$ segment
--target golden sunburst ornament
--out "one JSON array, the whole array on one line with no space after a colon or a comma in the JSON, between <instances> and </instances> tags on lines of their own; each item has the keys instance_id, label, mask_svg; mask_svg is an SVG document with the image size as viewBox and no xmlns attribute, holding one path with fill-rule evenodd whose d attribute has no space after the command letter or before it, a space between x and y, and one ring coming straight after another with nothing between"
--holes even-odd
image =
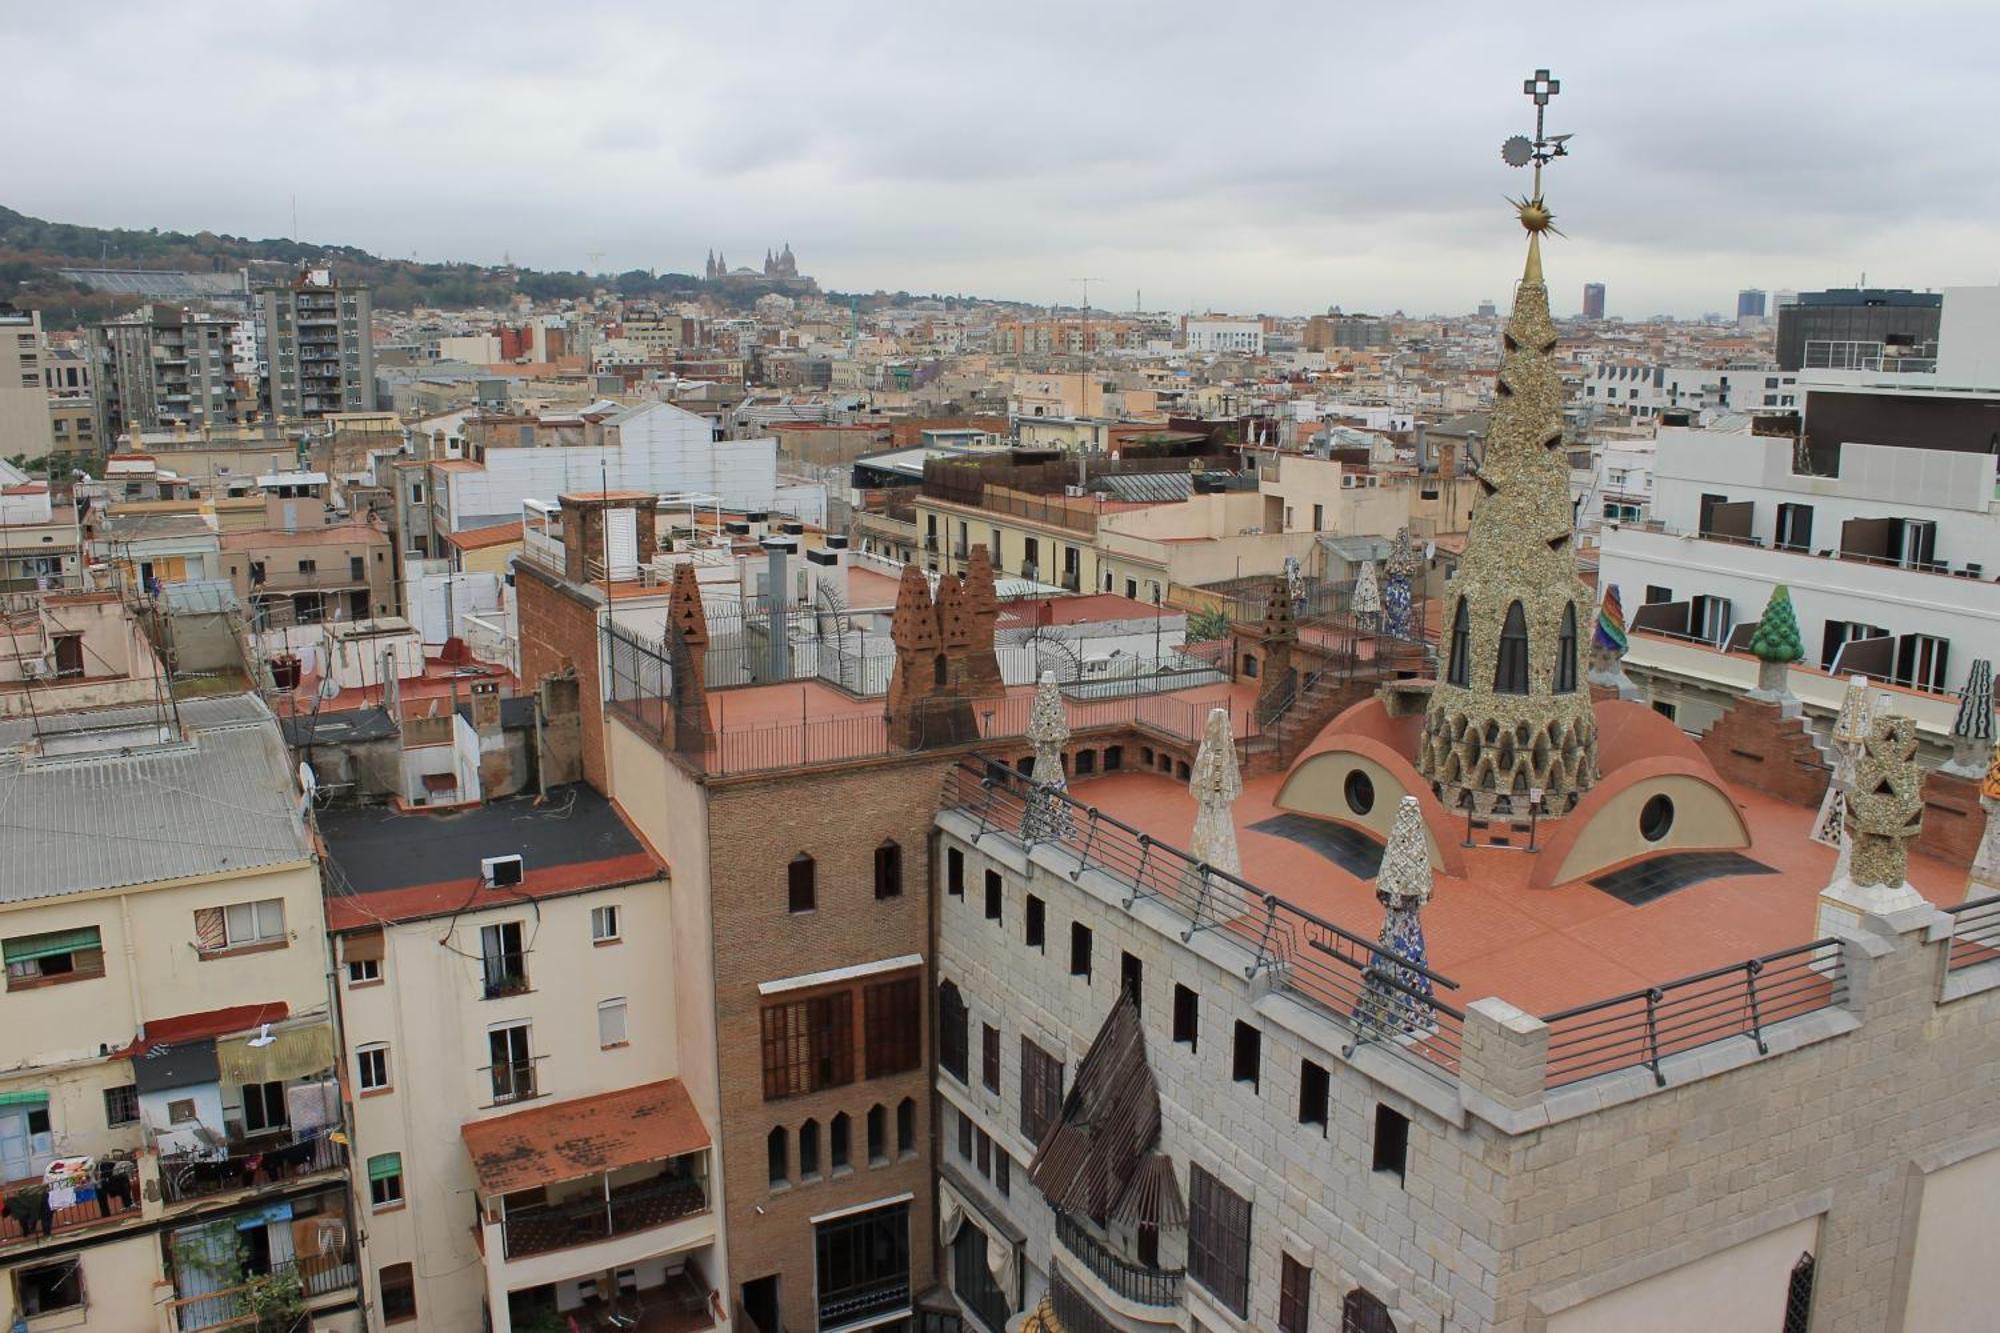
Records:
<instances>
[{"instance_id":1,"label":"golden sunburst ornament","mask_svg":"<svg viewBox=\"0 0 2000 1333\"><path fill-rule=\"evenodd\" d=\"M1550 232L1560 236L1562 232L1553 225L1554 215L1539 194L1533 197L1523 197L1509 200L1515 209L1522 225L1531 235Z\"/></svg>"}]
</instances>

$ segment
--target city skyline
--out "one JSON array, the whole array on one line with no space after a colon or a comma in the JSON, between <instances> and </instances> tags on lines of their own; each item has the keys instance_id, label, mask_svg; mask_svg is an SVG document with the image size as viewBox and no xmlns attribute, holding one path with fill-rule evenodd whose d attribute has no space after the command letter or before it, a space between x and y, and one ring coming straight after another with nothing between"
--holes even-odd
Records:
<instances>
[{"instance_id":1,"label":"city skyline","mask_svg":"<svg viewBox=\"0 0 2000 1333\"><path fill-rule=\"evenodd\" d=\"M148 10L121 6L85 31L27 11L2 18L26 99L63 110L64 131L17 144L7 204L33 214L81 223L290 235L353 244L391 255L603 270L696 268L707 247L790 237L807 270L837 290L910 289L1073 304L1086 274L1101 304L1297 313L1329 307L1455 312L1504 295L1510 262L1494 223L1519 180L1499 162L1499 142L1528 124L1505 91L1521 70L1546 64L1566 82L1559 118L1578 150L1549 183L1566 240L1550 258L1566 294L1586 275L1617 293L1613 314L1726 312L1732 292L1875 283L1919 288L1992 281L2000 149L1952 130L1984 97L1978 53L2000 35L2000 17L1960 6L1884 27L1865 7L1813 11L1811 24L1732 9L1695 14L1714 62L1657 61L1655 45L1561 6L1530 26L1467 6L1445 22L1403 14L1259 16L1187 41L1196 11L1093 10L1057 25L1026 11L911 22L893 7L737 16L738 31L611 6L584 10L562 36L537 29L524 9L458 11L312 8L240 15L212 7L158 31ZM139 74L146 68L210 69L199 90L232 171L198 171L130 130L164 86ZM1922 81L1930 113L1915 137L1867 95ZM1819 100L1764 72L1777 50L1846 92ZM394 21L395 40L341 44L333 35ZM1085 88L1083 96L1004 95L1013 79L1030 88ZM77 172L71 147L96 143L98 170ZM86 98L69 82L80 67L99 74Z\"/></svg>"}]
</instances>

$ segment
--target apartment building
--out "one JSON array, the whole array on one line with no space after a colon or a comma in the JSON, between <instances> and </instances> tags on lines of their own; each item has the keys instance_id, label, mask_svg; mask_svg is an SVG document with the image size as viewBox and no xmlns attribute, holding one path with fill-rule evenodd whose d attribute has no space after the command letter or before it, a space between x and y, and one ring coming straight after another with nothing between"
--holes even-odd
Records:
<instances>
[{"instance_id":1,"label":"apartment building","mask_svg":"<svg viewBox=\"0 0 2000 1333\"><path fill-rule=\"evenodd\" d=\"M366 1264L384 1295L370 1328L415 1319L421 1327L535 1329L628 1312L673 1333L710 1327L726 1269L719 1174L714 1159L713 1045L706 1007L685 1003L693 944L678 925L680 888L629 822L593 787L558 780L536 794L427 811L388 806L326 810L319 821L327 846L327 918L337 946L337 992L355 1098L356 1185L367 1220ZM498 732L499 695L475 692L463 731L473 737L484 709Z\"/></svg>"},{"instance_id":2,"label":"apartment building","mask_svg":"<svg viewBox=\"0 0 2000 1333\"><path fill-rule=\"evenodd\" d=\"M73 505L56 505L48 484L37 481L20 481L0 485L0 592L12 592L82 585L81 563L82 537Z\"/></svg>"},{"instance_id":3,"label":"apartment building","mask_svg":"<svg viewBox=\"0 0 2000 1333\"><path fill-rule=\"evenodd\" d=\"M152 305L122 320L92 327L97 410L96 438L105 439L178 425L197 428L241 424L258 409L253 386L240 379L235 360L236 321L185 309Z\"/></svg>"},{"instance_id":4,"label":"apartment building","mask_svg":"<svg viewBox=\"0 0 2000 1333\"><path fill-rule=\"evenodd\" d=\"M1796 372L1756 366L1717 367L1680 367L1607 359L1587 368L1581 387L1583 404L1644 419L1676 409L1694 413L1727 411L1779 413L1796 410L1802 396Z\"/></svg>"},{"instance_id":5,"label":"apartment building","mask_svg":"<svg viewBox=\"0 0 2000 1333\"><path fill-rule=\"evenodd\" d=\"M264 527L221 533L220 577L230 580L238 599L259 628L370 620L398 614L400 604L390 535L378 524L360 521L324 522L323 507L315 500L302 501L310 512L290 527L282 523L285 500L269 499Z\"/></svg>"},{"instance_id":6,"label":"apartment building","mask_svg":"<svg viewBox=\"0 0 2000 1333\"><path fill-rule=\"evenodd\" d=\"M1262 321L1218 318L1189 318L1184 323L1184 338L1186 350L1192 354L1220 354L1256 357L1263 355L1265 332Z\"/></svg>"},{"instance_id":7,"label":"apartment building","mask_svg":"<svg viewBox=\"0 0 2000 1333\"><path fill-rule=\"evenodd\" d=\"M0 592L0 717L31 717L120 704L154 704L160 697L162 670L158 656L134 613L117 592L69 586L34 592Z\"/></svg>"},{"instance_id":8,"label":"apartment building","mask_svg":"<svg viewBox=\"0 0 2000 1333\"><path fill-rule=\"evenodd\" d=\"M11 821L0 923L10 1018L0 1100L0 1165L9 1184L0 1235L0 1317L21 1327L196 1330L237 1325L259 1307L310 1315L316 1328L360 1330L357 1229L348 1194L345 1119L328 997L318 879L285 749L270 711L252 695L49 714L0 722L0 797Z\"/></svg>"},{"instance_id":9,"label":"apartment building","mask_svg":"<svg viewBox=\"0 0 2000 1333\"><path fill-rule=\"evenodd\" d=\"M52 443L44 369L47 352L38 311L21 311L0 302L0 458L22 455L38 460L48 453Z\"/></svg>"},{"instance_id":10,"label":"apartment building","mask_svg":"<svg viewBox=\"0 0 2000 1333\"><path fill-rule=\"evenodd\" d=\"M372 331L372 298L366 285L339 282L330 264L305 264L289 283L257 289L265 359L268 366L266 404L278 419L316 418L338 413L367 411L374 407L375 385Z\"/></svg>"}]
</instances>

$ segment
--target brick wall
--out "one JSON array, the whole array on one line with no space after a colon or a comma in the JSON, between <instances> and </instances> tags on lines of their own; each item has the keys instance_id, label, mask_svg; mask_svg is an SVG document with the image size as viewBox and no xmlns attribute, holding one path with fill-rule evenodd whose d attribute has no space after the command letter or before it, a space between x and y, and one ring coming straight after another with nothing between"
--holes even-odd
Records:
<instances>
[{"instance_id":1,"label":"brick wall","mask_svg":"<svg viewBox=\"0 0 2000 1333\"><path fill-rule=\"evenodd\" d=\"M911 1072L869 1080L857 1055L854 1083L766 1103L763 1094L759 982L913 954L929 957L930 829L950 757L924 756L825 772L715 785L710 788L711 903L714 916L718 1054L731 1272L734 1302L743 1283L778 1273L787 1328L816 1327L813 1216L910 1192L911 1286L919 1293L931 1284L935 1228L932 1211L929 1073L931 972L919 969L924 997L923 1064ZM821 1179L773 1192L767 1172L767 1136L774 1125L787 1127L792 1178L798 1175L797 1132L809 1118L820 1125ZM816 859L816 910L795 915L788 911L787 865L802 850ZM895 899L874 898L874 850L891 837L902 847L903 893ZM830 1176L826 1126L841 1111L852 1119L852 1173ZM871 1168L866 1155L866 1122L870 1107L885 1107L891 1162ZM916 1154L902 1159L894 1155L896 1106L908 1097L917 1107ZM855 1019L857 1044L864 1018L857 989Z\"/></svg>"},{"instance_id":2,"label":"brick wall","mask_svg":"<svg viewBox=\"0 0 2000 1333\"><path fill-rule=\"evenodd\" d=\"M598 686L599 641L596 605L523 561L516 564L516 591L521 683L531 689L545 677L573 670L579 680L580 743L584 779L601 792L609 790L604 754L601 692Z\"/></svg>"},{"instance_id":3,"label":"brick wall","mask_svg":"<svg viewBox=\"0 0 2000 1333\"><path fill-rule=\"evenodd\" d=\"M1734 704L1698 742L1701 749L1725 784L1749 786L1795 804L1817 806L1832 775L1801 715L1786 717L1778 704L1745 697Z\"/></svg>"},{"instance_id":4,"label":"brick wall","mask_svg":"<svg viewBox=\"0 0 2000 1333\"><path fill-rule=\"evenodd\" d=\"M1931 769L1925 776L1922 790L1923 824L1913 849L1959 867L1970 867L1984 833L1987 816L1978 799L1979 781Z\"/></svg>"}]
</instances>

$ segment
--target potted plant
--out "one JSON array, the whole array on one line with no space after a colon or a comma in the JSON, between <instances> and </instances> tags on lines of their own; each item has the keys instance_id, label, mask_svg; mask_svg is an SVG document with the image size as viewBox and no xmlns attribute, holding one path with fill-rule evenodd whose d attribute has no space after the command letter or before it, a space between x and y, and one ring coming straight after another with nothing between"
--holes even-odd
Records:
<instances>
[{"instance_id":1,"label":"potted plant","mask_svg":"<svg viewBox=\"0 0 2000 1333\"><path fill-rule=\"evenodd\" d=\"M244 1284L244 1302L249 1312L255 1316L257 1333L299 1333L309 1327L305 1306L305 1288L296 1271L288 1268L250 1277Z\"/></svg>"}]
</instances>

